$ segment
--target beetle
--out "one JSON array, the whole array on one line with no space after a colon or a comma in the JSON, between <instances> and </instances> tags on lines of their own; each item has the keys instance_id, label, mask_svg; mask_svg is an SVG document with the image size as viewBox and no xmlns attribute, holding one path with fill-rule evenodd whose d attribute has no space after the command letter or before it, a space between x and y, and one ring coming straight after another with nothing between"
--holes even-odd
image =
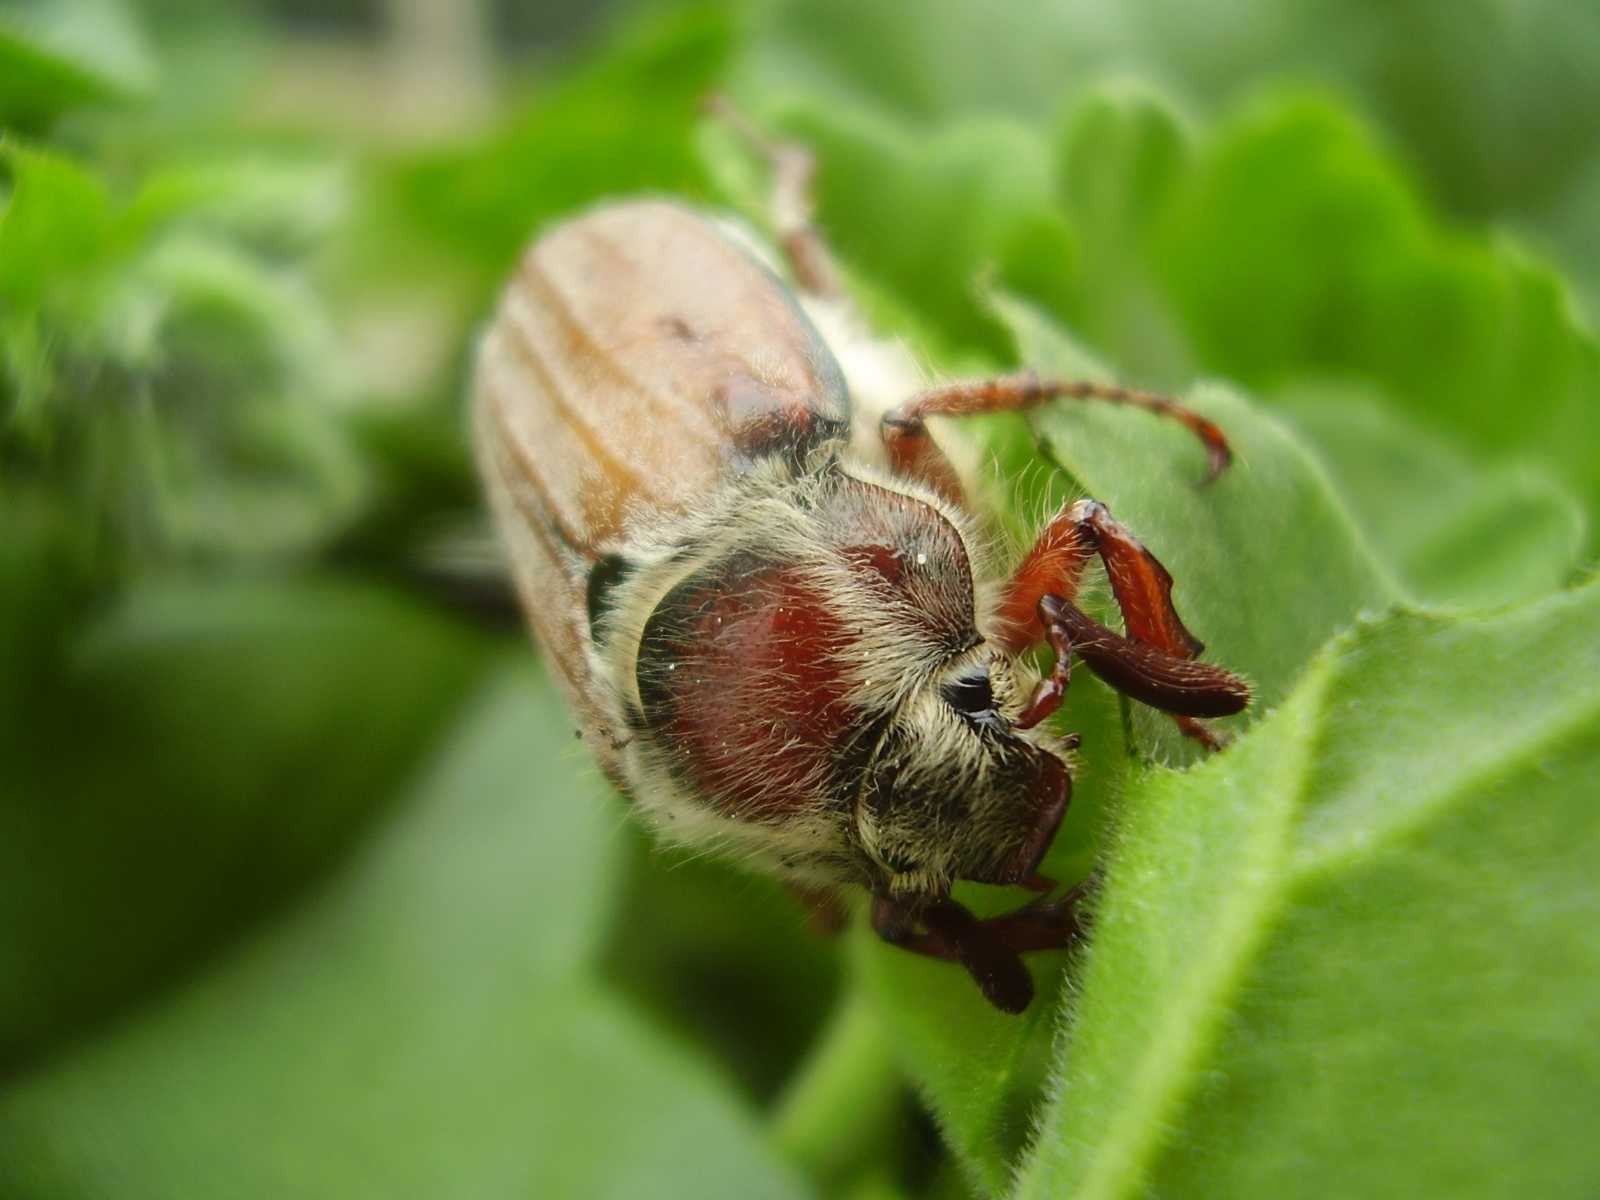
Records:
<instances>
[{"instance_id":1,"label":"beetle","mask_svg":"<svg viewBox=\"0 0 1600 1200\"><path fill-rule=\"evenodd\" d=\"M1069 803L1074 736L1052 735L1043 724L1062 702L1074 656L1128 696L1172 714L1186 734L1217 745L1202 719L1240 712L1251 696L1241 677L1197 658L1202 649L1174 610L1168 571L1100 502L1084 498L1061 507L1013 572L996 586L960 476L929 433L928 418L1026 409L1062 398L1127 404L1184 423L1203 443L1212 477L1229 463L1228 440L1214 424L1163 396L1110 385L1021 375L921 388L904 351L869 338L841 293L830 253L811 221L809 153L741 126L773 167L775 224L796 292L726 223L666 199L608 202L552 227L527 250L479 346L473 387L478 463L525 612L601 769L667 841L737 854L807 894L866 888L876 931L904 949L962 964L996 1008L1022 1012L1034 991L1021 954L1066 945L1079 933L1079 889L1051 902L1038 868ZM1018 911L981 921L949 895L955 880L1030 886L1041 896ZM1127 634L1102 626L1073 603L1093 557L1103 561ZM1023 656L1039 642L1052 647L1055 664L1038 679Z\"/></svg>"}]
</instances>

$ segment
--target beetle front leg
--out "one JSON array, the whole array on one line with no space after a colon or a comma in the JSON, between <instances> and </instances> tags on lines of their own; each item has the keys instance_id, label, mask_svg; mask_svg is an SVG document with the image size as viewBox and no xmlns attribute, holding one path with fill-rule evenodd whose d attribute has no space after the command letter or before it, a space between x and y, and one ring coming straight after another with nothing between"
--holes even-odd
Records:
<instances>
[{"instance_id":1,"label":"beetle front leg","mask_svg":"<svg viewBox=\"0 0 1600 1200\"><path fill-rule=\"evenodd\" d=\"M986 998L998 1009L1016 1014L1025 1010L1034 995L1033 981L1020 957L1024 953L1065 948L1082 935L1083 927L1077 908L1086 884L1053 901L1036 901L1016 911L989 919L978 919L961 904L947 897L921 906L882 897L875 898L871 915L874 928L884 940L904 950L964 965Z\"/></svg>"},{"instance_id":2,"label":"beetle front leg","mask_svg":"<svg viewBox=\"0 0 1600 1200\"><path fill-rule=\"evenodd\" d=\"M1049 522L1006 586L998 611L1001 645L1016 654L1047 637L1060 655L1063 644L1071 648L1102 679L1132 697L1171 714L1183 732L1216 749L1215 737L1195 718L1228 715L1242 710L1250 700L1250 688L1241 678L1219 667L1194 661L1204 647L1184 626L1171 600L1172 578L1157 558L1098 501L1083 499L1063 507ZM1089 559L1097 554L1103 562L1130 636L1123 637L1090 618L1073 604Z\"/></svg>"}]
</instances>

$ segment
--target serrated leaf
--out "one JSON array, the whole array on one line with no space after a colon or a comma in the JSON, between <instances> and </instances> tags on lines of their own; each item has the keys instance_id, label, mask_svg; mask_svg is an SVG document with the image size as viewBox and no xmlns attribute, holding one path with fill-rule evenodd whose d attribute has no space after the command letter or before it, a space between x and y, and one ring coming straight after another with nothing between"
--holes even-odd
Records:
<instances>
[{"instance_id":1,"label":"serrated leaf","mask_svg":"<svg viewBox=\"0 0 1600 1200\"><path fill-rule=\"evenodd\" d=\"M1322 653L1284 706L1227 753L1185 774L1153 771L1130 798L1083 969L1081 994L1060 1051L1058 1084L1018 1196L1277 1196L1302 1189L1309 1178L1355 1195L1589 1195L1600 1182L1600 1161L1586 1123L1600 1096L1591 982L1600 968L1594 873L1600 830L1588 785L1600 767L1600 708L1593 682L1600 655L1600 588L1591 587L1504 612L1452 619L1405 613L1359 628Z\"/></svg>"},{"instance_id":2,"label":"serrated leaf","mask_svg":"<svg viewBox=\"0 0 1600 1200\"><path fill-rule=\"evenodd\" d=\"M1265 392L1307 378L1371 380L1413 417L1474 447L1486 460L1513 454L1546 461L1594 512L1600 511L1600 460L1591 451L1600 441L1600 346L1577 320L1566 287L1550 269L1506 244L1452 232L1440 224L1402 174L1352 118L1333 105L1314 99L1282 98L1256 106L1223 128L1164 222L1155 250L1160 272L1191 334L1201 364Z\"/></svg>"},{"instance_id":3,"label":"serrated leaf","mask_svg":"<svg viewBox=\"0 0 1600 1200\"><path fill-rule=\"evenodd\" d=\"M1600 139L1600 75L1592 67L1600 42L1600 12L1565 0L1531 0L1511 6L1495 0L1418 0L1368 11L1337 5L1284 5L1273 0L1235 0L1220 14L1180 0L1085 0L1069 5L981 6L966 0L886 0L866 10L848 0L783 0L766 8L745 74L784 95L797 91L854 107L871 106L927 121L1000 111L1034 121L1112 80L1130 76L1186 97L1205 110L1222 110L1282 80L1313 81L1347 98L1348 108L1371 115L1448 210L1481 220L1511 218L1548 236L1567 252L1567 268L1585 277L1594 300L1596 205L1583 203L1594 193Z\"/></svg>"},{"instance_id":4,"label":"serrated leaf","mask_svg":"<svg viewBox=\"0 0 1600 1200\"><path fill-rule=\"evenodd\" d=\"M750 1115L723 1093L716 1079L583 975L610 902L615 815L602 782L574 748L560 698L521 668L505 674L474 705L392 824L342 876L204 977L17 1086L0 1101L0 1187L19 1200L114 1192L123 1198L187 1195L371 1197L469 1195L799 1197L805 1189L766 1156Z\"/></svg>"}]
</instances>

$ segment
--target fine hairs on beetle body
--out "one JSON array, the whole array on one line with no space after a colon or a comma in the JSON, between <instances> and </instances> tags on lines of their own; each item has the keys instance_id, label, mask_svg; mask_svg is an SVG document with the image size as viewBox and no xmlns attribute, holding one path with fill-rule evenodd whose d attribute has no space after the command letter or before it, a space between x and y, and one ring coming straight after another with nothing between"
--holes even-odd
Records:
<instances>
[{"instance_id":1,"label":"fine hairs on beetle body","mask_svg":"<svg viewBox=\"0 0 1600 1200\"><path fill-rule=\"evenodd\" d=\"M1168 572L1103 506L1088 498L1062 507L1006 581L991 578L960 478L928 433L925 417L1014 410L1065 397L1121 403L1184 422L1203 442L1213 476L1228 464L1227 440L1212 424L1163 397L1110 386L1018 376L922 389L901 350L868 338L836 286L830 256L809 221L810 157L797 147L771 144L733 112L724 112L772 162L780 243L800 295L793 295L729 225L662 199L604 204L546 231L525 256L479 349L475 405L479 460L523 606L600 767L665 840L740 855L807 894L865 887L878 933L908 950L961 963L996 1007L1021 1012L1034 994L1022 953L1066 945L1079 931L1076 891L1051 899L1052 883L1036 874L1071 795L1067 756L1078 740L1044 729L1067 687L1072 656L1131 697L1172 713L1185 733L1216 746L1202 719L1242 711L1250 690L1235 674L1196 660L1201 648L1173 610ZM954 881L1021 884L1040 895L1015 912L981 921L949 896ZM1072 603L1092 557L1102 559L1128 631L1119 636ZM1051 673L1038 680L1021 656L1042 641L1056 654Z\"/></svg>"}]
</instances>

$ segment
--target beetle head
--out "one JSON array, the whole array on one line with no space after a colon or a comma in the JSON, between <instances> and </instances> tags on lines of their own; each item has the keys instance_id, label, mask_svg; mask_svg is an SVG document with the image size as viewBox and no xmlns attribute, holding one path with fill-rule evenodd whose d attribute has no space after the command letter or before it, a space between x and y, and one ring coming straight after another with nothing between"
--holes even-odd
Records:
<instances>
[{"instance_id":1,"label":"beetle head","mask_svg":"<svg viewBox=\"0 0 1600 1200\"><path fill-rule=\"evenodd\" d=\"M1064 814L1071 791L1067 766L1057 754L1011 726L1022 706L1009 661L977 657L957 665L904 703L880 742L866 777L856 812L856 832L863 849L881 873L877 889L895 895L944 895L956 879L995 884L1021 882L1036 871Z\"/></svg>"}]
</instances>

